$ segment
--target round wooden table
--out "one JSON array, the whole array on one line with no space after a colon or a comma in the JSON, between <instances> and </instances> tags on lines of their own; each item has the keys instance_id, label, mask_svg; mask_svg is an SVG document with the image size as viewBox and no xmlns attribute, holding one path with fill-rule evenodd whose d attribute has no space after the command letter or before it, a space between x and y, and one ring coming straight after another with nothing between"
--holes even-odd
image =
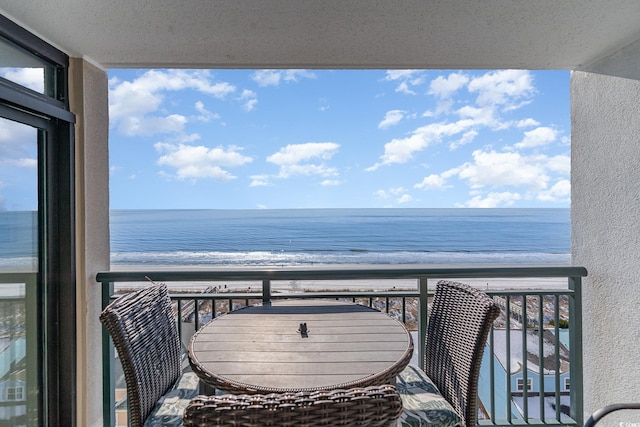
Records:
<instances>
[{"instance_id":1,"label":"round wooden table","mask_svg":"<svg viewBox=\"0 0 640 427\"><path fill-rule=\"evenodd\" d=\"M233 393L240 394L326 390L386 384L395 384L395 377L410 361L413 351L413 342L410 334L402 323L375 309L360 305L336 301L299 299L275 301L267 305L245 307L217 317L193 335L189 348L189 360L194 371L206 385Z\"/></svg>"}]
</instances>

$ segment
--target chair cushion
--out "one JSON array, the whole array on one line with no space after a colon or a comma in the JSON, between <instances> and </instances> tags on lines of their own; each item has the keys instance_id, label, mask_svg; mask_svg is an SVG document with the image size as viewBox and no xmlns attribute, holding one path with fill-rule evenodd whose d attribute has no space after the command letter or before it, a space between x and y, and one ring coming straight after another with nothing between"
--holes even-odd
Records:
<instances>
[{"instance_id":1,"label":"chair cushion","mask_svg":"<svg viewBox=\"0 0 640 427\"><path fill-rule=\"evenodd\" d=\"M438 389L423 371L413 365L409 365L397 376L396 387L401 397L403 407L403 411L396 426L425 427L452 427L459 426L461 419L450 404L440 393Z\"/></svg>"},{"instance_id":2,"label":"chair cushion","mask_svg":"<svg viewBox=\"0 0 640 427\"><path fill-rule=\"evenodd\" d=\"M160 399L144 423L144 427L158 427L183 426L183 414L185 409L191 400L199 394L199 378L192 372L184 372L171 389Z\"/></svg>"}]
</instances>

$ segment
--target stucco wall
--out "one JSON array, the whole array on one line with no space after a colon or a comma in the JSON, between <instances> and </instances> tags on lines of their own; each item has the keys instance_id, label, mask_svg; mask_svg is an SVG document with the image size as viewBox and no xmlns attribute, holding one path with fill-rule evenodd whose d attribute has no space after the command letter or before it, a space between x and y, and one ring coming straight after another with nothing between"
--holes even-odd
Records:
<instances>
[{"instance_id":1,"label":"stucco wall","mask_svg":"<svg viewBox=\"0 0 640 427\"><path fill-rule=\"evenodd\" d=\"M81 59L73 58L70 62L70 106L77 119L75 136L76 140L76 208L77 260L77 389L78 426L102 426L102 379L101 370L102 328L98 318L101 308L101 290L95 279L96 272L109 270L109 202L108 143L108 91L107 72Z\"/></svg>"},{"instance_id":2,"label":"stucco wall","mask_svg":"<svg viewBox=\"0 0 640 427\"><path fill-rule=\"evenodd\" d=\"M573 72L571 80L572 132L572 262L587 267L589 276L583 281L584 369L585 411L589 413L602 406L615 402L640 401L640 280L640 81L586 72ZM640 414L628 412L606 418L604 425L614 425L639 419Z\"/></svg>"}]
</instances>

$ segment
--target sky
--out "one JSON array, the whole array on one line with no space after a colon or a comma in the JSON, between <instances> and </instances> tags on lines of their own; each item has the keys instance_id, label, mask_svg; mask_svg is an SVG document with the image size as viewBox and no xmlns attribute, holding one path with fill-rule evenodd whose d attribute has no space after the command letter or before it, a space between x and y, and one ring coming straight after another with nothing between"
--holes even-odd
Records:
<instances>
[{"instance_id":1,"label":"sky","mask_svg":"<svg viewBox=\"0 0 640 427\"><path fill-rule=\"evenodd\" d=\"M115 209L268 209L291 208L437 208L570 207L570 134L569 71L479 70L154 70L109 69L109 118L110 208ZM2 184L9 171L0 174L0 209L12 201L11 186ZM3 144L12 132L0 121L0 157Z\"/></svg>"}]
</instances>

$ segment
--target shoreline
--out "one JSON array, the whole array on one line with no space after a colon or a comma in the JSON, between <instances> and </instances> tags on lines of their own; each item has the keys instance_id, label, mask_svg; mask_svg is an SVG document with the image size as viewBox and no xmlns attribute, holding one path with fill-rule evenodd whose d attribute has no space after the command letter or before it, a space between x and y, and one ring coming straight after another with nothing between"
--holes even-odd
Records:
<instances>
[{"instance_id":1,"label":"shoreline","mask_svg":"<svg viewBox=\"0 0 640 427\"><path fill-rule=\"evenodd\" d=\"M344 290L378 291L387 290L417 290L417 279L406 279L365 279L347 280L343 279L303 280L273 280L271 286L272 292L299 292L311 290L339 291ZM445 280L459 281L481 289L493 290L504 289L566 289L568 285L568 279L564 277L536 277L524 278L520 277L510 278L501 277L499 278L446 278ZM454 266L450 265L380 264L330 264L309 266L289 266L283 267L289 270L348 270L421 268L490 267L494 268L499 267L553 267L558 265L554 264L538 265L490 264L467 264ZM284 269L279 266L249 267L174 266L159 266L143 265L119 266L112 266L111 271L118 272L135 271L149 273L167 271L205 271L265 270ZM168 287L172 289L182 289L197 290L212 286L229 291L245 292L253 288L261 289L262 285L260 280L251 281L245 280L238 281L223 280L215 281L167 282ZM144 286L147 282L118 282L117 288L132 288ZM429 278L429 287L434 287L439 279L435 278Z\"/></svg>"}]
</instances>

